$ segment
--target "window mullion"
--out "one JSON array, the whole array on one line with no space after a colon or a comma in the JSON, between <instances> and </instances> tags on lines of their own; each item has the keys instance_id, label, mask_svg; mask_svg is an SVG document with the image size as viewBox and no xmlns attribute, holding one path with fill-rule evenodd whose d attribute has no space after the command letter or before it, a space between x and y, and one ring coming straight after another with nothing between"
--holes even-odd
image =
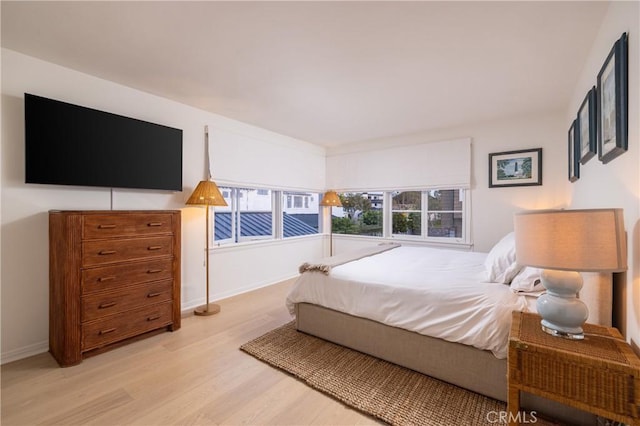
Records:
<instances>
[{"instance_id":1,"label":"window mullion","mask_svg":"<svg viewBox=\"0 0 640 426\"><path fill-rule=\"evenodd\" d=\"M283 205L284 199L282 191L277 191L273 190L272 193L272 237L275 239L283 239Z\"/></svg>"},{"instance_id":2,"label":"window mullion","mask_svg":"<svg viewBox=\"0 0 640 426\"><path fill-rule=\"evenodd\" d=\"M238 198L238 189L233 187L232 192L232 198L231 196L232 201L231 212L232 210L231 219L231 227L232 241L237 243L239 240L238 236L239 234L240 221L237 196Z\"/></svg>"},{"instance_id":3,"label":"window mullion","mask_svg":"<svg viewBox=\"0 0 640 426\"><path fill-rule=\"evenodd\" d=\"M426 191L421 191L421 203L422 207L421 218L421 238L427 238L428 236L428 192Z\"/></svg>"},{"instance_id":4,"label":"window mullion","mask_svg":"<svg viewBox=\"0 0 640 426\"><path fill-rule=\"evenodd\" d=\"M383 192L383 238L390 238L392 235L392 199L391 192Z\"/></svg>"}]
</instances>

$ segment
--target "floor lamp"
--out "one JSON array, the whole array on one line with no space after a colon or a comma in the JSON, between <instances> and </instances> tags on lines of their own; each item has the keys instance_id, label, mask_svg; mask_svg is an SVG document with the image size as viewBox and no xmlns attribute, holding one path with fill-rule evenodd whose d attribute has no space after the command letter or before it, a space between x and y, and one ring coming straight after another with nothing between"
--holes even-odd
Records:
<instances>
[{"instance_id":1,"label":"floor lamp","mask_svg":"<svg viewBox=\"0 0 640 426\"><path fill-rule=\"evenodd\" d=\"M328 191L324 194L320 204L322 206L328 206L330 214L329 216L330 220L330 256L334 255L333 254L332 234L332 207L336 206L337 208L342 206L339 195L334 191Z\"/></svg>"},{"instance_id":2,"label":"floor lamp","mask_svg":"<svg viewBox=\"0 0 640 426\"><path fill-rule=\"evenodd\" d=\"M206 304L195 309L194 314L202 316L212 315L221 311L219 305L209 303L209 209L213 206L228 206L217 186L213 181L207 180L205 181L200 181L187 201L186 205L204 205L206 210L206 242L205 251L206 279Z\"/></svg>"}]
</instances>

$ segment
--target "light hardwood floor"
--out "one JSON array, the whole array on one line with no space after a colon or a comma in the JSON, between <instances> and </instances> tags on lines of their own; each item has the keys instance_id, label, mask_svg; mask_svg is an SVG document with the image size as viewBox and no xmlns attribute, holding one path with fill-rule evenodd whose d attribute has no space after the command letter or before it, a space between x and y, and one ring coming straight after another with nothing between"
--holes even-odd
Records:
<instances>
[{"instance_id":1,"label":"light hardwood floor","mask_svg":"<svg viewBox=\"0 0 640 426\"><path fill-rule=\"evenodd\" d=\"M285 282L220 301L221 313L211 317L186 316L179 331L163 333L85 360L79 365L63 369L46 353L4 365L1 369L1 424L5 426L20 425L189 425L347 425L378 424L375 420L347 407L327 396L308 387L292 377L257 360L238 349L241 344L291 320L283 302L293 281Z\"/></svg>"}]
</instances>

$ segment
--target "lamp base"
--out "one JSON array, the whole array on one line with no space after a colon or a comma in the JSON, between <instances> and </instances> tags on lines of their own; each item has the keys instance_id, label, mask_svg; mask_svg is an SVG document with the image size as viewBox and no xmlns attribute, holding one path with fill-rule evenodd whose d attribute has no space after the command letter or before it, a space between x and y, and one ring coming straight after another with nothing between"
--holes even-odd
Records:
<instances>
[{"instance_id":1,"label":"lamp base","mask_svg":"<svg viewBox=\"0 0 640 426\"><path fill-rule=\"evenodd\" d=\"M584 332L576 333L571 333L563 331L553 328L546 326L541 320L541 329L545 332L553 336L560 337L567 339L576 340L584 340Z\"/></svg>"},{"instance_id":2,"label":"lamp base","mask_svg":"<svg viewBox=\"0 0 640 426\"><path fill-rule=\"evenodd\" d=\"M543 270L541 274L541 280L547 292L538 298L536 306L538 313L542 318L541 323L542 330L551 335L574 340L584 339L582 326L589 316L587 306L576 296L582 287L583 282L580 274L576 272L549 270Z\"/></svg>"},{"instance_id":3,"label":"lamp base","mask_svg":"<svg viewBox=\"0 0 640 426\"><path fill-rule=\"evenodd\" d=\"M198 316L208 316L213 315L219 313L221 309L219 305L211 303L207 304L209 305L204 305L199 307L194 310L194 314Z\"/></svg>"}]
</instances>

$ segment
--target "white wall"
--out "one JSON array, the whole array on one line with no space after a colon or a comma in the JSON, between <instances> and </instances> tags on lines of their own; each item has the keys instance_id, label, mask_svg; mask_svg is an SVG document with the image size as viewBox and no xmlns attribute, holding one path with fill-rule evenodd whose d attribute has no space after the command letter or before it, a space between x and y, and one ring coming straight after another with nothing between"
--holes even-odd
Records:
<instances>
[{"instance_id":1,"label":"white wall","mask_svg":"<svg viewBox=\"0 0 640 426\"><path fill-rule=\"evenodd\" d=\"M580 179L570 186L571 208L597 208L612 207L623 208L628 241L628 257L629 269L620 284L618 302L622 305L620 329L640 354L640 159L640 116L639 103L640 87L639 83L640 67L640 2L611 2L609 9L600 29L581 74L577 77L572 99L565 117L565 127L573 120L588 90L597 83L597 75L611 48L624 31L628 33L629 57L629 124L628 151L605 165L593 158L580 168Z\"/></svg>"},{"instance_id":2,"label":"white wall","mask_svg":"<svg viewBox=\"0 0 640 426\"><path fill-rule=\"evenodd\" d=\"M323 192L325 177L325 152L322 148L142 92L17 53L2 49L2 86L1 275L2 295L1 304L2 363L48 350L48 209L182 209L182 308L187 309L205 302L204 248L205 216L202 207L185 207L184 202L197 183L205 177L204 126L209 125L214 179L247 184L278 185L288 188ZM117 189L113 191L113 207L109 189L69 187L49 185L25 185L24 180L24 92L27 92L183 129L183 192L172 192ZM321 254L321 236L244 246L236 249L213 248L211 284L213 300L276 282L294 276L298 263Z\"/></svg>"},{"instance_id":3,"label":"white wall","mask_svg":"<svg viewBox=\"0 0 640 426\"><path fill-rule=\"evenodd\" d=\"M382 139L345 147L328 149L328 157L370 149L383 149L396 144L403 144L416 147L416 155L420 154L420 144L427 142L452 140L470 137L472 141L471 148L471 209L472 213L471 236L475 251L488 251L505 234L513 230L513 214L518 211L528 209L566 207L568 203L568 183L566 175L566 134L563 111L532 116L507 118L492 122L470 124L459 127L393 138ZM543 147L543 186L497 188L488 188L488 157L490 153ZM358 244L354 237L334 236L336 251L353 247ZM383 172L388 165L380 164L376 166Z\"/></svg>"}]
</instances>

